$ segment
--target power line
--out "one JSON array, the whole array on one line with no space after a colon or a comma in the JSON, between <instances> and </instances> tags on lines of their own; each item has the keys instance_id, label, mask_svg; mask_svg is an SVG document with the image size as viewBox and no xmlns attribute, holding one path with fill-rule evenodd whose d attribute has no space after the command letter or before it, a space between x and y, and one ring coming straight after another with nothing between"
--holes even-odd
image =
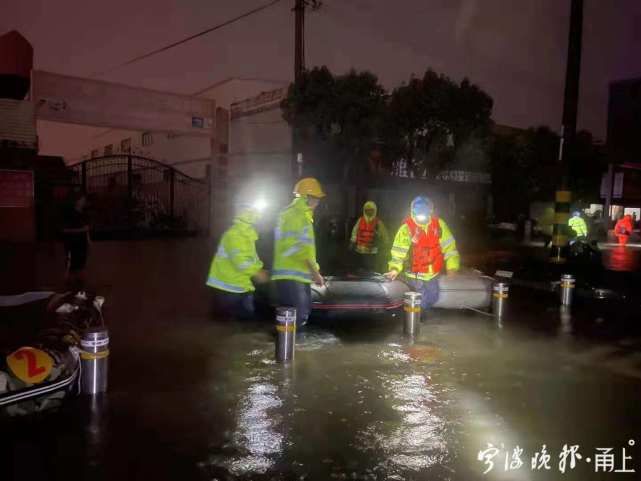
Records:
<instances>
[{"instance_id":1,"label":"power line","mask_svg":"<svg viewBox=\"0 0 641 481\"><path fill-rule=\"evenodd\" d=\"M170 49L217 30L264 10L280 2L282 0L273 0L267 3L246 12L238 16L200 32L173 43L135 57L125 62L104 71L94 73L91 77L104 75L106 73L121 68Z\"/></svg>"}]
</instances>

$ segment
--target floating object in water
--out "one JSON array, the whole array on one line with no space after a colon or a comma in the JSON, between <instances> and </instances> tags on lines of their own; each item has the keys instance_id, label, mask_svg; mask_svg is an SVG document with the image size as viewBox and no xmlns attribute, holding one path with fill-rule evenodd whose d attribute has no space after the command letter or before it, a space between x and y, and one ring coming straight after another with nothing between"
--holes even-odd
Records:
<instances>
[{"instance_id":1,"label":"floating object in water","mask_svg":"<svg viewBox=\"0 0 641 481\"><path fill-rule=\"evenodd\" d=\"M33 292L18 296L0 296L0 318L15 316L26 323L32 321L34 329L28 329L7 340L5 336L0 336L0 413L12 416L29 414L59 406L65 397L71 394L81 373L79 352L80 340L79 333L98 324L102 324L102 315L100 308L104 299L95 304L90 297L85 295L68 299L68 295L59 295L49 292ZM38 312L42 317L54 312L58 321L42 328L37 328ZM33 318L21 315L22 308L34 305ZM62 304L66 299L71 309L56 310L58 303ZM49 299L47 307L36 304ZM0 323L0 328L7 328Z\"/></svg>"}]
</instances>

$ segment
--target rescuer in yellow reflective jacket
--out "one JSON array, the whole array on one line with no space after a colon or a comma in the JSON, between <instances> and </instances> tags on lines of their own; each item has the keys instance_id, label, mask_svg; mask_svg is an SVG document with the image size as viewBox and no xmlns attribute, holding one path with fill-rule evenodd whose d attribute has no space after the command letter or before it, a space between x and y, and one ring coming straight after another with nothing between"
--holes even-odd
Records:
<instances>
[{"instance_id":1,"label":"rescuer in yellow reflective jacket","mask_svg":"<svg viewBox=\"0 0 641 481\"><path fill-rule=\"evenodd\" d=\"M356 266L369 272L376 272L377 256L379 252L379 247L385 246L388 242L388 234L384 224L381 219L377 216L377 205L372 201L366 201L363 207L363 215L357 221L352 230L350 242L351 249L356 252Z\"/></svg>"},{"instance_id":2,"label":"rescuer in yellow reflective jacket","mask_svg":"<svg viewBox=\"0 0 641 481\"><path fill-rule=\"evenodd\" d=\"M568 220L568 224L577 240L580 239L586 240L588 233L588 229L587 225L585 221L581 216L580 211L574 211L572 217Z\"/></svg>"},{"instance_id":3,"label":"rescuer in yellow reflective jacket","mask_svg":"<svg viewBox=\"0 0 641 481\"><path fill-rule=\"evenodd\" d=\"M419 196L412 201L410 215L400 227L395 237L391 251L391 259L389 263L389 272L385 275L391 279L395 279L403 271L403 279L413 290L422 294L422 308L424 312L438 301L439 295L439 288L437 278L445 269L449 275L459 270L460 266L460 257L456 247L456 242L447 224L441 219L434 215L434 205L427 197Z\"/></svg>"},{"instance_id":4,"label":"rescuer in yellow reflective jacket","mask_svg":"<svg viewBox=\"0 0 641 481\"><path fill-rule=\"evenodd\" d=\"M268 274L263 268L263 264L257 254L255 244L258 238L258 234L255 225L264 206L260 200L252 203L242 203L231 227L225 231L221 239L211 264L206 284L215 289L217 309L227 315L243 319L251 318L254 314L254 298L253 294L255 290L252 280L259 282L268 282Z\"/></svg>"},{"instance_id":5,"label":"rescuer in yellow reflective jacket","mask_svg":"<svg viewBox=\"0 0 641 481\"><path fill-rule=\"evenodd\" d=\"M324 284L316 258L316 250L313 220L314 210L325 195L319 182L313 178L304 178L297 182L293 192L296 197L292 203L280 213L275 230L275 241L272 280L276 281L277 291L280 305L295 307L297 311L297 325L302 326L307 322L311 309L311 283Z\"/></svg>"}]
</instances>

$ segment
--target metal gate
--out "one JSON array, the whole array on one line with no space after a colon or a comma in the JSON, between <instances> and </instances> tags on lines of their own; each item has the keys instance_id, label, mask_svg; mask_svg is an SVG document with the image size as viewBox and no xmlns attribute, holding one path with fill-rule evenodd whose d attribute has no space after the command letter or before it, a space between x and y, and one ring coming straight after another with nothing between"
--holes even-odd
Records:
<instances>
[{"instance_id":1,"label":"metal gate","mask_svg":"<svg viewBox=\"0 0 641 481\"><path fill-rule=\"evenodd\" d=\"M171 166L155 160L133 155L114 155L87 160L69 167L74 171L75 180L89 196L92 229L95 233L109 235L125 233L156 235L165 233L171 234L195 235L209 232L209 182L190 177L178 171Z\"/></svg>"}]
</instances>

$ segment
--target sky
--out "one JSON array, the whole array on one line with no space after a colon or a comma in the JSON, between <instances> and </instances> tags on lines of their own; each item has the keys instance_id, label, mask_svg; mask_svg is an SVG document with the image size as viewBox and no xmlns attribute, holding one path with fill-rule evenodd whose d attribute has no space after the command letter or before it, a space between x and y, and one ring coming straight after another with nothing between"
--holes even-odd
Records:
<instances>
[{"instance_id":1,"label":"sky","mask_svg":"<svg viewBox=\"0 0 641 481\"><path fill-rule=\"evenodd\" d=\"M366 69L375 73L388 90L430 68L458 80L466 76L494 98L494 121L517 127L546 125L558 131L561 119L570 6L570 0L324 0L320 10L308 13L306 21L306 66L326 65L336 73ZM55 0L0 1L0 34L16 28L35 46L34 68L75 76L86 77L107 70L96 78L159 90L189 94L229 77L245 77L290 81L293 76L293 0L285 0L246 19L168 51L122 68L111 69L127 60L227 20L268 1L264 0ZM585 0L583 45L578 126L591 131L605 141L608 83L617 79L641 77L641 0ZM88 129L48 123L40 132L42 153L76 156L85 150Z\"/></svg>"}]
</instances>

